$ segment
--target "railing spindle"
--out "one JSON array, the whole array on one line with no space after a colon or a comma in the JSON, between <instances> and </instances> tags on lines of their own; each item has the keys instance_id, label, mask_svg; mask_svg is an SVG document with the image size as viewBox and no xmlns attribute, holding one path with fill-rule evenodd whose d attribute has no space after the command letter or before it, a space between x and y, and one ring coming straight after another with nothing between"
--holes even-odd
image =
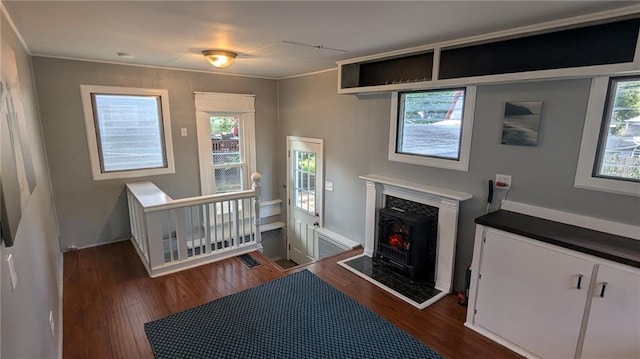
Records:
<instances>
[{"instance_id":1,"label":"railing spindle","mask_svg":"<svg viewBox=\"0 0 640 359\"><path fill-rule=\"evenodd\" d=\"M210 253L211 249L211 236L210 215L209 204L205 204L204 207L204 220L205 224L204 231L205 238L204 239L205 245L204 249L204 253L206 254Z\"/></svg>"},{"instance_id":2,"label":"railing spindle","mask_svg":"<svg viewBox=\"0 0 640 359\"><path fill-rule=\"evenodd\" d=\"M251 179L253 183L252 188L255 193L254 201L255 225L255 234L256 244L258 245L258 249L262 252L262 244L260 228L261 223L260 214L260 200L262 187L260 183L261 177L259 173L256 172L252 174Z\"/></svg>"},{"instance_id":3,"label":"railing spindle","mask_svg":"<svg viewBox=\"0 0 640 359\"><path fill-rule=\"evenodd\" d=\"M213 225L214 230L215 246L216 247L212 250L217 252L218 248L219 238L218 232L217 217L217 208L218 204L216 203L212 203L214 215L213 214L214 223L214 227Z\"/></svg>"}]
</instances>

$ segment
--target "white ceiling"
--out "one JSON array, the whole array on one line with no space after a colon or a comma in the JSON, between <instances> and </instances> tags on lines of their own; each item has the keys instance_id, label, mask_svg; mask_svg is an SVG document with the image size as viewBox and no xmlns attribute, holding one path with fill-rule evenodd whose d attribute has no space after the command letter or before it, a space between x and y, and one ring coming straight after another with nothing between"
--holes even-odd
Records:
<instances>
[{"instance_id":1,"label":"white ceiling","mask_svg":"<svg viewBox=\"0 0 640 359\"><path fill-rule=\"evenodd\" d=\"M3 0L4 4L32 55L48 56L228 73L273 78L280 78L333 68L339 60L490 32L578 15L627 6L633 2L605 1L251 1L41 1ZM240 54L231 66L222 70L212 68L201 54L201 50L218 48L234 51ZM346 50L342 52L290 44L281 41L289 41ZM117 52L132 52L136 57L130 59L118 57Z\"/></svg>"}]
</instances>

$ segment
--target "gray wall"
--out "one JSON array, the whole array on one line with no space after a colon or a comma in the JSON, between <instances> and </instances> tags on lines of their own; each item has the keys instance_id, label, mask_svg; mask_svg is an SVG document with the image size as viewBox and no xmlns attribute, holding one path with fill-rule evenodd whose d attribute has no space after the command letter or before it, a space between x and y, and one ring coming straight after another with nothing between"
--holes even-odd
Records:
<instances>
[{"instance_id":1,"label":"gray wall","mask_svg":"<svg viewBox=\"0 0 640 359\"><path fill-rule=\"evenodd\" d=\"M47 150L51 166L51 173L61 232L60 241L62 249L74 244L80 247L104 243L128 237L130 232L124 183L150 180L173 198L181 198L199 195L200 189L195 115L194 92L199 91L256 94L257 170L263 174L263 201L278 198L276 175L277 115L277 82L271 80L183 71L35 57L33 61ZM176 172L175 174L129 179L92 181L80 92L80 84L168 89ZM188 137L180 137L180 128L187 128Z\"/></svg>"},{"instance_id":2,"label":"gray wall","mask_svg":"<svg viewBox=\"0 0 640 359\"><path fill-rule=\"evenodd\" d=\"M62 290L62 259L59 249L52 196L37 105L37 100L33 82L32 64L29 57L2 13L0 20L2 45L7 45L15 52L21 91L36 180L36 186L23 211L21 220L16 234L14 246L9 248L0 247L1 267L1 357L6 358L54 358L58 356L58 346L61 342L62 331L60 322ZM13 254L18 280L16 290L12 291L5 259L9 254ZM52 310L56 324L55 340L51 335L48 320L49 310ZM4 178L14 174L6 172L7 166L3 157L2 170ZM6 145L7 133L2 133L2 140Z\"/></svg>"},{"instance_id":3,"label":"gray wall","mask_svg":"<svg viewBox=\"0 0 640 359\"><path fill-rule=\"evenodd\" d=\"M325 180L334 181L334 192L325 192L325 227L363 243L364 223L365 185L357 176L371 173L472 193L474 198L462 204L459 220L455 287L463 288L464 272L471 259L474 233L474 218L482 214L486 205L487 181L499 173L513 175L513 185L509 195L510 200L636 225L640 224L640 200L636 197L573 188L573 184L586 109L590 83L588 79L479 86L477 94L469 172L462 172L387 161L390 108L390 95L357 96L353 95L338 95L336 91L337 72L332 71L318 74L279 81L280 147L284 148L287 135L323 138L325 142ZM500 144L502 118L506 101L544 101L543 107L539 143L537 147L506 146ZM286 178L284 153L279 154L279 177L282 181Z\"/></svg>"}]
</instances>

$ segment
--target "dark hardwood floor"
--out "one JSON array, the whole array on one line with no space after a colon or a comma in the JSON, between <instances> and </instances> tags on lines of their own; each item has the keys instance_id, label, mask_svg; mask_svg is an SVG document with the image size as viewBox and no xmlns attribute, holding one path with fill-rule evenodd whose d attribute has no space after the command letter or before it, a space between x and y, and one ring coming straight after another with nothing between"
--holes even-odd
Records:
<instances>
[{"instance_id":1,"label":"dark hardwood floor","mask_svg":"<svg viewBox=\"0 0 640 359\"><path fill-rule=\"evenodd\" d=\"M148 277L130 241L116 243L64 253L63 337L63 358L154 358L143 328L144 323L199 305L305 268L412 335L445 357L452 358L520 358L516 354L464 327L465 308L458 305L455 296L450 296L421 311L402 301L337 265L336 261L358 254L361 250L353 251L284 272L258 252L251 254L263 264L249 270L237 257L154 279Z\"/></svg>"}]
</instances>

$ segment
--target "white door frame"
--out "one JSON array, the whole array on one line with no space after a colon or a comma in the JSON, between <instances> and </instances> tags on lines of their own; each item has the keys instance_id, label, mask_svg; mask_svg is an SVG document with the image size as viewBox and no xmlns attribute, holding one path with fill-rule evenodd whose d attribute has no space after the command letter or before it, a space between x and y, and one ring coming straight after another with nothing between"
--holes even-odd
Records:
<instances>
[{"instance_id":1,"label":"white door frame","mask_svg":"<svg viewBox=\"0 0 640 359\"><path fill-rule=\"evenodd\" d=\"M316 177L318 180L318 184L316 187L315 207L317 215L317 221L321 229L324 225L324 208L323 204L324 186L324 139L293 136L287 136L287 150L286 154L287 180L287 201L288 205L287 210L287 239L286 248L287 258L289 258L290 241L292 237L290 232L294 230L293 219L293 206L294 200L292 193L294 188L293 183L291 148L291 143L295 141L300 142L309 142L320 146L320 151L316 159Z\"/></svg>"}]
</instances>

